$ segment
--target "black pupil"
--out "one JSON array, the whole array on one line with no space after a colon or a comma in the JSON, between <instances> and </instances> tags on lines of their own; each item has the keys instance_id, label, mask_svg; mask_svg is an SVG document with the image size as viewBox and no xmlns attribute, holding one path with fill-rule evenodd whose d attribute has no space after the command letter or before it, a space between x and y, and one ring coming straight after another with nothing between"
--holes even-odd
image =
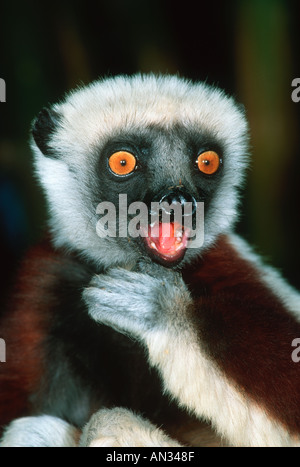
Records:
<instances>
[{"instance_id":1,"label":"black pupil","mask_svg":"<svg viewBox=\"0 0 300 467\"><path fill-rule=\"evenodd\" d=\"M202 162L206 165L209 165L210 163L210 161L209 160L205 160Z\"/></svg>"},{"instance_id":2,"label":"black pupil","mask_svg":"<svg viewBox=\"0 0 300 467\"><path fill-rule=\"evenodd\" d=\"M127 161L125 160L121 160L120 163L121 166L125 166L127 163Z\"/></svg>"}]
</instances>

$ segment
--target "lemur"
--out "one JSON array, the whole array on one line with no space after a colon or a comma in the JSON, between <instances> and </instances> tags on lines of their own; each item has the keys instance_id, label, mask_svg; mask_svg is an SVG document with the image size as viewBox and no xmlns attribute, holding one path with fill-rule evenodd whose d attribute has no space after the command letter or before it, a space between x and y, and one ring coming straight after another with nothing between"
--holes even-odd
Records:
<instances>
[{"instance_id":1,"label":"lemur","mask_svg":"<svg viewBox=\"0 0 300 467\"><path fill-rule=\"evenodd\" d=\"M300 336L300 295L242 239L234 231L239 212L241 190L249 162L248 125L243 107L217 87L174 76L138 75L105 78L72 91L61 102L41 111L32 126L32 144L36 177L43 188L49 209L49 232L41 243L30 249L21 266L10 308L2 317L0 333L7 347L7 361L0 366L0 386L1 424L5 427L0 446L73 446L183 446L183 441L169 433L163 421L186 413L198 420L208 422L224 442L231 446L298 446L300 442L300 367L292 356L292 342ZM163 221L160 213L135 235L124 234L133 218L133 211L121 220L120 195L126 196L128 207L139 201L151 211L153 203L182 207L180 219L171 208L169 221ZM98 205L108 203L116 207L116 235L111 235L108 226L101 222ZM203 240L192 247L191 230ZM185 218L184 206L192 207ZM192 228L184 226L188 218ZM202 212L198 223L195 215Z\"/></svg>"}]
</instances>

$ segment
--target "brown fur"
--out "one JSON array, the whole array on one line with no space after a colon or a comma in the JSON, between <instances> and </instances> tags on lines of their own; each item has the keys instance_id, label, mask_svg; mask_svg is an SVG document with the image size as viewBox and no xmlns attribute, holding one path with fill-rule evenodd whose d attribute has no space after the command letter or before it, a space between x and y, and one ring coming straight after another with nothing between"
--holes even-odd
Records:
<instances>
[{"instance_id":1,"label":"brown fur","mask_svg":"<svg viewBox=\"0 0 300 467\"><path fill-rule=\"evenodd\" d=\"M215 247L205 254L195 265L184 270L182 275L196 299L196 311L193 318L201 339L209 355L235 384L259 405L264 407L271 417L278 420L295 434L300 432L300 366L293 362L291 358L292 349L291 342L296 337L300 337L300 324L285 309L282 303L268 287L263 284L255 267L239 256L226 237L221 237ZM16 417L25 415L31 412L29 396L42 383L43 367L48 363L43 361L43 345L51 319L48 311L55 306L55 298L50 295L51 284L55 281L55 271L62 261L59 253L55 252L47 241L30 251L21 269L16 286L15 298L0 324L1 337L5 339L7 351L7 362L0 364L0 428ZM187 416L170 427L169 433L184 443L194 446L213 445L218 446L223 444L208 426Z\"/></svg>"},{"instance_id":2,"label":"brown fur","mask_svg":"<svg viewBox=\"0 0 300 467\"><path fill-rule=\"evenodd\" d=\"M51 304L51 297L47 296L48 285L55 279L49 273L49 267L44 266L59 261L58 256L53 250L48 241L30 250L19 272L12 300L0 324L0 333L6 344L7 354L5 363L0 364L0 399L1 403L0 414L0 429L11 420L30 412L30 405L29 396L41 382L44 364L42 347L47 331L50 319L47 312Z\"/></svg>"},{"instance_id":3,"label":"brown fur","mask_svg":"<svg viewBox=\"0 0 300 467\"><path fill-rule=\"evenodd\" d=\"M240 256L224 235L218 242L192 269L187 269L184 273L184 277L196 299L196 312L194 316L195 325L199 331L199 337L204 344L209 355L232 381L253 400L263 407L273 417L285 425L289 431L300 434L300 366L291 360L292 349L291 344L293 339L300 336L300 324L286 309L278 298L262 281L256 268Z\"/></svg>"}]
</instances>

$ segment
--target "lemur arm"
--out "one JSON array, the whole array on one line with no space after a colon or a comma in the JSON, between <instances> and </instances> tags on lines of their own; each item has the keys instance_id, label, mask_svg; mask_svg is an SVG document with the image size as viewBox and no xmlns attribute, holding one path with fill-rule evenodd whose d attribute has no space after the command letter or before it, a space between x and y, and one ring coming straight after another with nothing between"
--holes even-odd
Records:
<instances>
[{"instance_id":1,"label":"lemur arm","mask_svg":"<svg viewBox=\"0 0 300 467\"><path fill-rule=\"evenodd\" d=\"M165 391L178 400L179 404L200 417L210 421L219 433L233 446L292 446L300 444L300 366L292 360L292 340L300 336L300 324L293 309L294 303L300 304L299 296L286 285L275 272L262 266L240 241L223 236L217 243L188 274L180 274L151 263L141 265L141 272L135 272L113 269L106 275L97 275L83 294L92 318L140 340L147 348L150 364L159 370L164 384ZM289 296L290 306L285 302Z\"/></svg>"}]
</instances>

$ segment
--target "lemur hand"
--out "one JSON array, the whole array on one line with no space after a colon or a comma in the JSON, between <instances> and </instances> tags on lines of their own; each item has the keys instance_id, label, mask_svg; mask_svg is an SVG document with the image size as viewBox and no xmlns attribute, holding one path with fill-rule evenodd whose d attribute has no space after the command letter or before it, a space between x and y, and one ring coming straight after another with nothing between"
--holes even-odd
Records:
<instances>
[{"instance_id":1,"label":"lemur hand","mask_svg":"<svg viewBox=\"0 0 300 467\"><path fill-rule=\"evenodd\" d=\"M90 316L95 320L111 327L122 333L128 334L138 339L143 339L147 333L159 329L163 329L171 325L179 329L186 324L186 316L185 312L192 300L180 273L151 262L141 261L137 267L137 271L129 271L122 268L112 268L107 274L95 275L89 286L83 293L83 297L88 307Z\"/></svg>"}]
</instances>

